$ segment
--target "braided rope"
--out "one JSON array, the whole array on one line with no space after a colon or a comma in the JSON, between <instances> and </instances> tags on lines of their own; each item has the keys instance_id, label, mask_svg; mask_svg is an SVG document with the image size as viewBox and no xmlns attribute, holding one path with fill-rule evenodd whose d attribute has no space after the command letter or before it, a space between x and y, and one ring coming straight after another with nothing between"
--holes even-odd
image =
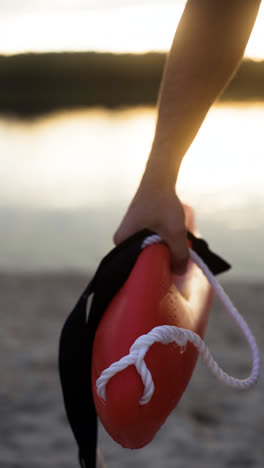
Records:
<instances>
[{"instance_id":1,"label":"braided rope","mask_svg":"<svg viewBox=\"0 0 264 468\"><path fill-rule=\"evenodd\" d=\"M153 328L150 332L139 337L131 347L128 355L122 358L105 369L97 380L96 385L99 396L106 400L106 386L108 381L117 373L131 365L135 365L144 385L144 392L139 402L140 405L146 405L151 399L155 389L151 374L146 365L144 359L147 352L151 345L157 342L164 344L174 342L183 349L189 341L197 348L204 362L213 375L222 383L235 389L242 390L248 389L254 385L258 379L260 372L260 357L257 345L254 337L247 324L233 304L225 292L201 258L191 249L188 250L191 258L199 267L207 278L212 287L226 309L237 324L247 341L251 351L252 361L252 369L248 378L244 379L240 379L230 376L220 368L214 359L209 349L199 335L192 331L174 326L164 325ZM159 243L163 240L157 235L152 235L145 239L142 245L142 249L154 243Z\"/></svg>"}]
</instances>

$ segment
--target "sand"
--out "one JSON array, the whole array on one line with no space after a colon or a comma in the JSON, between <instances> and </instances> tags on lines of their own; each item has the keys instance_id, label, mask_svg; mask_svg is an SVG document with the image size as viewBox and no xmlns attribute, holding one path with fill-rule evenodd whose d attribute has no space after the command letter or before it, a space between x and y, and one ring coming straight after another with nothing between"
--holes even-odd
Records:
<instances>
[{"instance_id":1,"label":"sand","mask_svg":"<svg viewBox=\"0 0 264 468\"><path fill-rule=\"evenodd\" d=\"M1 380L0 391L0 468L45 468L49 467L68 468L78 467L76 445L66 419L59 382L57 367L58 340L62 324L88 280L84 276L72 275L52 275L18 276L1 274L0 279L0 308L1 312L0 363ZM222 386L208 372L200 361L181 401L151 444L142 449L133 451L120 448L100 427L99 444L104 455L106 466L110 468L132 467L197 468L221 467L240 468L263 468L264 464L264 409L263 400L264 378L250 391L241 393ZM245 377L250 368L250 358L247 346L239 332L216 301L212 309L206 340L220 364L235 376ZM264 283L230 283L226 278L224 285L238 307L242 311L257 339L263 356L264 306Z\"/></svg>"}]
</instances>

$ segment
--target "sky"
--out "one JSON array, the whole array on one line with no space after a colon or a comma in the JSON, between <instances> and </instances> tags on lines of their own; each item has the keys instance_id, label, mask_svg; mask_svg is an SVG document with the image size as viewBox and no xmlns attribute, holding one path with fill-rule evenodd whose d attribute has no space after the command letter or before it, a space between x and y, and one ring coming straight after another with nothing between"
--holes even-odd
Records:
<instances>
[{"instance_id":1,"label":"sky","mask_svg":"<svg viewBox=\"0 0 264 468\"><path fill-rule=\"evenodd\" d=\"M185 4L185 0L128 0L8 0L0 0L0 54L8 54L30 52L89 50L99 51L126 52L167 51L170 47L176 28ZM259 15L246 50L245 56L259 60L264 59L264 6L262 2Z\"/></svg>"},{"instance_id":2,"label":"sky","mask_svg":"<svg viewBox=\"0 0 264 468\"><path fill-rule=\"evenodd\" d=\"M166 0L166 2L161 2L161 0L89 0L26 0L0 0L0 9L1 15L6 14L18 14L28 12L52 11L59 10L59 11L101 9L105 9L128 6L135 6L145 4L169 3L173 4L178 3L182 4L185 0Z\"/></svg>"}]
</instances>

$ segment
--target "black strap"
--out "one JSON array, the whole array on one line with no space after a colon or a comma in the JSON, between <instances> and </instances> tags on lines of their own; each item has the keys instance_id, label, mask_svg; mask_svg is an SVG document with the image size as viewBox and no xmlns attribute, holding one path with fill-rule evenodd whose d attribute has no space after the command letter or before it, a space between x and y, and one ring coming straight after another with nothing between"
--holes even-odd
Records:
<instances>
[{"instance_id":1,"label":"black strap","mask_svg":"<svg viewBox=\"0 0 264 468\"><path fill-rule=\"evenodd\" d=\"M112 250L102 261L94 277L81 296L65 323L61 333L59 349L59 370L66 412L70 424L79 448L79 457L81 465L86 468L94 468L96 464L97 424L97 417L93 401L91 386L91 362L93 341L98 324L108 304L127 279L141 250L142 241L152 232L145 230L136 234ZM88 296L94 293L88 320L86 320L86 311Z\"/></svg>"},{"instance_id":2,"label":"black strap","mask_svg":"<svg viewBox=\"0 0 264 468\"><path fill-rule=\"evenodd\" d=\"M213 274L216 275L226 271L231 268L230 264L214 253L209 249L208 244L204 239L195 237L191 232L187 231L187 237L191 242L192 248L202 259L206 264Z\"/></svg>"},{"instance_id":3,"label":"black strap","mask_svg":"<svg viewBox=\"0 0 264 468\"><path fill-rule=\"evenodd\" d=\"M93 400L91 381L91 370L92 350L95 333L100 320L104 312L111 300L126 281L140 253L143 240L154 232L146 229L137 233L111 251L101 262L93 278L81 296L76 305L64 324L61 334L59 348L59 370L65 407L68 419L79 448L79 459L81 468L96 468L97 428L97 417ZM230 268L229 264L210 251L206 242L202 239L198 239L192 234L188 232L188 237L191 241L192 247L203 259L215 275ZM86 318L88 296L94 293L88 319Z\"/></svg>"}]
</instances>

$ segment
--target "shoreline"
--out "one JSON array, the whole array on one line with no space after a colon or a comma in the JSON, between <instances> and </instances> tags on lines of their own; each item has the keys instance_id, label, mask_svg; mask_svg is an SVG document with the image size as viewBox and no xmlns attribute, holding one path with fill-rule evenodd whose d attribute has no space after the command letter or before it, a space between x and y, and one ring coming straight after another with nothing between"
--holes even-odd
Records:
<instances>
[{"instance_id":1,"label":"shoreline","mask_svg":"<svg viewBox=\"0 0 264 468\"><path fill-rule=\"evenodd\" d=\"M6 56L0 55L0 114L12 114L25 118L30 118L53 111L100 106L110 109L115 109L129 106L148 105L156 105L160 83L166 59L166 53L152 52L140 54L126 53L121 54L88 52L34 53L28 53ZM244 59L237 71L219 99L224 102L237 101L264 100L263 84L264 70L264 61L255 61L251 59Z\"/></svg>"}]
</instances>

